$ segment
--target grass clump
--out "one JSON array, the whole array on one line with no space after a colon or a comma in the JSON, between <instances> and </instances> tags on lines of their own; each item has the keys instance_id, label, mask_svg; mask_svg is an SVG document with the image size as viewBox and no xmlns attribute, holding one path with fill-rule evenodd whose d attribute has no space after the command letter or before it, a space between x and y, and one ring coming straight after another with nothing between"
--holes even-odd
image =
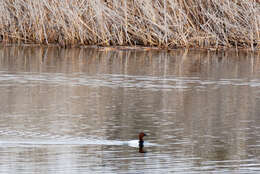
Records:
<instances>
[{"instance_id":1,"label":"grass clump","mask_svg":"<svg viewBox=\"0 0 260 174\"><path fill-rule=\"evenodd\" d=\"M178 47L200 47L213 48L224 47L260 48L260 0L0 0L0 41L4 43L28 43L51 44L58 44L62 46L71 45L90 45L111 46L118 45L131 46L138 45L175 48Z\"/></svg>"}]
</instances>

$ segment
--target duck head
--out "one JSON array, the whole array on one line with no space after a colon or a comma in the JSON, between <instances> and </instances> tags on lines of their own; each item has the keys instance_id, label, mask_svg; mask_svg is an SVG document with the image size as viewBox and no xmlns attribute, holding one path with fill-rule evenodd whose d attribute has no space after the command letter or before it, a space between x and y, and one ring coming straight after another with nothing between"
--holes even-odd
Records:
<instances>
[{"instance_id":1,"label":"duck head","mask_svg":"<svg viewBox=\"0 0 260 174\"><path fill-rule=\"evenodd\" d=\"M141 132L140 134L139 132L139 141L143 141L143 137L148 135L144 134L146 133Z\"/></svg>"}]
</instances>

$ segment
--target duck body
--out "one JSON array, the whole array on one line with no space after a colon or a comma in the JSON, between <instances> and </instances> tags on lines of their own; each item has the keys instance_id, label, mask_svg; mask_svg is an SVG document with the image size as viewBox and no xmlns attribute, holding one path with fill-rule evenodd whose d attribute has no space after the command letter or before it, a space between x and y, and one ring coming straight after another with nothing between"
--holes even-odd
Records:
<instances>
[{"instance_id":1,"label":"duck body","mask_svg":"<svg viewBox=\"0 0 260 174\"><path fill-rule=\"evenodd\" d=\"M131 140L127 142L128 147L129 146L138 148L139 146L139 140Z\"/></svg>"},{"instance_id":2,"label":"duck body","mask_svg":"<svg viewBox=\"0 0 260 174\"><path fill-rule=\"evenodd\" d=\"M143 139L144 136L148 136L146 134L141 132L139 135L139 140L131 140L127 142L128 145L132 147L143 148L145 144L145 143Z\"/></svg>"}]
</instances>

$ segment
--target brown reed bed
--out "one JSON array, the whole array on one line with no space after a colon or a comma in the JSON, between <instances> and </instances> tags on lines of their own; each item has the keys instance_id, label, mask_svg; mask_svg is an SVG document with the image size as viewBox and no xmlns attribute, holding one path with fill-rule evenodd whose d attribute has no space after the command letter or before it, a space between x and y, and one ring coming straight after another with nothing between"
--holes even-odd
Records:
<instances>
[{"instance_id":1,"label":"brown reed bed","mask_svg":"<svg viewBox=\"0 0 260 174\"><path fill-rule=\"evenodd\" d=\"M5 43L18 43L57 44L63 46L94 45L103 46L132 46L139 45L152 47L167 48L189 47L202 48L218 48L222 47L229 48L249 48L251 49L260 48L260 0L0 0L0 42Z\"/></svg>"}]
</instances>

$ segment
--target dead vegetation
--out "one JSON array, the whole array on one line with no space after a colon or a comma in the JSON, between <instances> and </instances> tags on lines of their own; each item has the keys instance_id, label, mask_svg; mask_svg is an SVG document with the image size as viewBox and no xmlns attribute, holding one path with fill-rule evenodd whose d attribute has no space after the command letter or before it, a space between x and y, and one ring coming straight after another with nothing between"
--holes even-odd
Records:
<instances>
[{"instance_id":1,"label":"dead vegetation","mask_svg":"<svg viewBox=\"0 0 260 174\"><path fill-rule=\"evenodd\" d=\"M137 45L148 46L153 46L165 48L187 47L210 48L228 47L245 48L260 48L260 4L258 0L0 0L0 41L3 43L27 43L50 44L58 44L62 46L75 45L89 45L112 46L118 45L131 46Z\"/></svg>"}]
</instances>

